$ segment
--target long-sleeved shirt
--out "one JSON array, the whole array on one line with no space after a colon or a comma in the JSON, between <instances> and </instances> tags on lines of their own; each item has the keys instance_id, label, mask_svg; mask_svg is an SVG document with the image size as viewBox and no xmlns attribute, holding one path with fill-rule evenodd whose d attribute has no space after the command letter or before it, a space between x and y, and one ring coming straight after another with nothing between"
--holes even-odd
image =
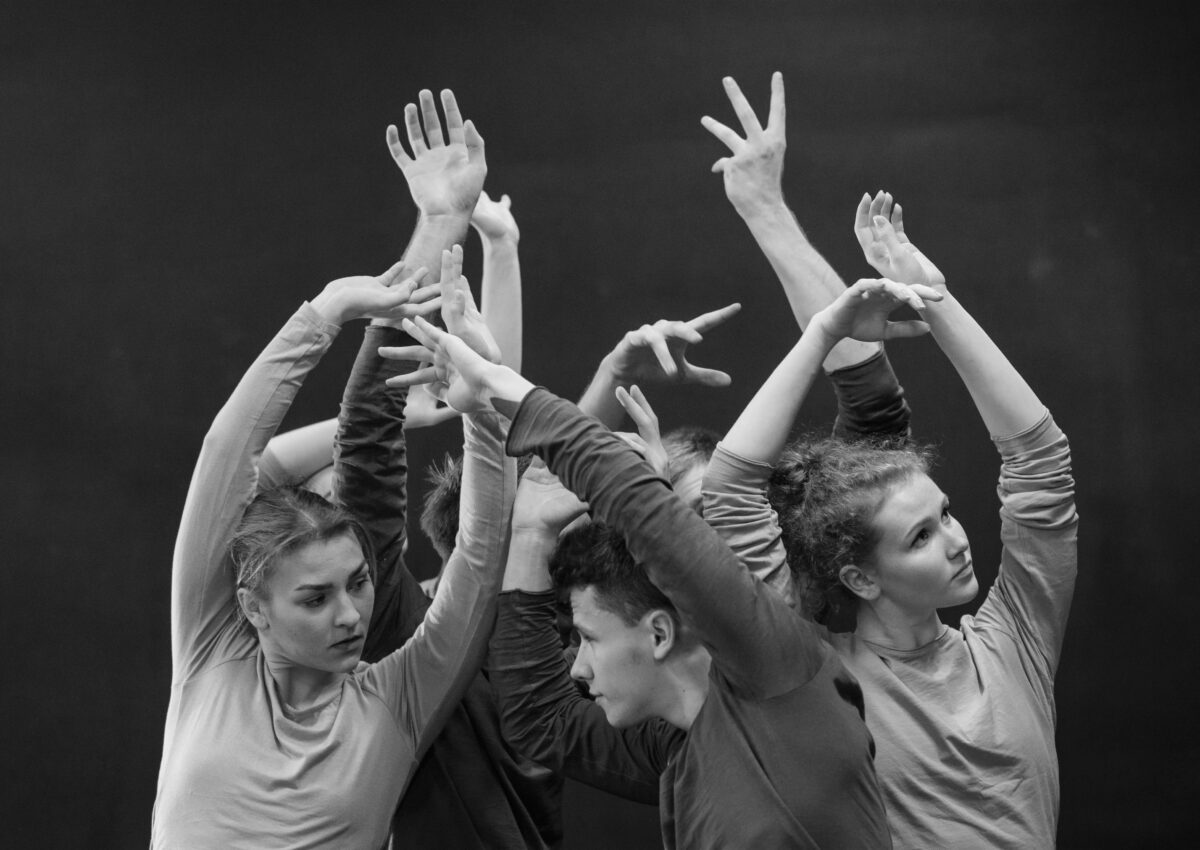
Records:
<instances>
[{"instance_id":1,"label":"long-sleeved shirt","mask_svg":"<svg viewBox=\"0 0 1200 850\"><path fill-rule=\"evenodd\" d=\"M413 776L392 820L396 844L408 848L452 848L494 850L558 846L562 836L561 798L563 778L558 773L514 753L502 736L495 694L484 674L476 674ZM411 345L412 339L398 329L368 326L343 397L335 454L335 492L340 502L366 526L377 555L375 606L363 658L371 662L386 656L409 640L423 620L430 602L405 564L407 456L404 431L405 389L389 389L384 381L402 371L395 362L379 357L378 347Z\"/></svg>"},{"instance_id":2,"label":"long-sleeved shirt","mask_svg":"<svg viewBox=\"0 0 1200 850\"><path fill-rule=\"evenodd\" d=\"M862 719L860 690L815 628L746 571L713 531L622 441L569 404L542 390L533 390L521 404L510 430L508 453L537 452L567 487L589 503L593 517L622 533L631 554L713 656L708 696L685 736L643 725L637 733L618 736L624 748L600 741L592 754L607 777L632 763L644 764L643 777L658 769L661 819L666 847L890 847L881 799L871 763L872 745ZM576 692L571 697L563 686L563 662L553 671L548 652L533 665L515 656L517 641L501 638L492 642L492 675L502 696L504 717L518 742L574 734L578 715L596 710ZM561 695L554 706L524 713L522 693L553 687ZM500 629L510 628L509 615L526 599L503 602ZM544 670L546 679L533 682L530 672Z\"/></svg>"},{"instance_id":3,"label":"long-sleeved shirt","mask_svg":"<svg viewBox=\"0 0 1200 850\"><path fill-rule=\"evenodd\" d=\"M176 544L172 585L172 685L152 828L153 847L337 847L377 849L385 841L392 812L417 763L479 664L491 623L514 483L511 465L502 458L503 429L492 419L468 422L459 546L447 567L443 588L413 640L377 664L362 663L317 705L298 712L282 701L255 633L236 618L235 578L226 548L256 490L256 462L303 381L340 329L304 304L256 359L210 427L193 475Z\"/></svg>"},{"instance_id":4,"label":"long-sleeved shirt","mask_svg":"<svg viewBox=\"0 0 1200 850\"><path fill-rule=\"evenodd\" d=\"M885 799L895 847L1016 848L1054 847L1059 795L1053 684L1076 574L1076 517L1067 440L1048 415L1025 433L995 440L1002 459L1000 482L1002 548L998 578L975 616L963 617L958 630L947 627L931 644L907 652L875 645L850 633L826 635L861 685L866 702L866 719L877 745L876 768ZM785 557L777 521L764 492L769 469L718 448L704 485L706 516L752 571L776 574Z\"/></svg>"}]
</instances>

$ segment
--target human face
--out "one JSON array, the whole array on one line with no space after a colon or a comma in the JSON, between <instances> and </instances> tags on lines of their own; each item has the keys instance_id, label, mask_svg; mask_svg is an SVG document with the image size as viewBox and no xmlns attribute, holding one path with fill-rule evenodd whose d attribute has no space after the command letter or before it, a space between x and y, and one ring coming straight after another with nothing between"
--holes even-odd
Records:
<instances>
[{"instance_id":1,"label":"human face","mask_svg":"<svg viewBox=\"0 0 1200 850\"><path fill-rule=\"evenodd\" d=\"M653 654L654 634L648 622L649 614L633 626L626 624L622 618L599 605L594 587L574 588L570 594L574 625L580 637L579 649L570 676L585 683L597 703L604 711L609 724L620 729L658 715L654 712L655 698L660 689L661 675Z\"/></svg>"},{"instance_id":2,"label":"human face","mask_svg":"<svg viewBox=\"0 0 1200 850\"><path fill-rule=\"evenodd\" d=\"M874 518L873 524L879 537L867 571L879 587L880 597L904 611L917 614L968 602L979 593L968 540L962 527L949 511L949 499L925 473L916 473L891 491Z\"/></svg>"},{"instance_id":3,"label":"human face","mask_svg":"<svg viewBox=\"0 0 1200 850\"><path fill-rule=\"evenodd\" d=\"M367 563L357 540L350 534L312 543L280 558L266 581L266 597L260 605L267 627L259 630L260 641L278 658L293 665L330 673L352 672L360 659L374 603L374 590Z\"/></svg>"}]
</instances>

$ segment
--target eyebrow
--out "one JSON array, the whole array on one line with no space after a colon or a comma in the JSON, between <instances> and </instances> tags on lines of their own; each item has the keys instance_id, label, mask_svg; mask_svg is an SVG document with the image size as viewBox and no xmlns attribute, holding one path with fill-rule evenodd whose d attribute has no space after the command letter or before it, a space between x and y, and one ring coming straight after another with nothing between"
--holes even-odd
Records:
<instances>
[{"instance_id":1,"label":"eyebrow","mask_svg":"<svg viewBox=\"0 0 1200 850\"><path fill-rule=\"evenodd\" d=\"M293 592L311 591L318 590L327 590L333 586L332 581L320 584L307 584L298 586L294 588ZM364 559L360 564L356 570L349 576L349 580L353 580L366 571L367 565Z\"/></svg>"},{"instance_id":2,"label":"eyebrow","mask_svg":"<svg viewBox=\"0 0 1200 850\"><path fill-rule=\"evenodd\" d=\"M928 516L924 516L909 527L903 536L906 541L912 534L927 524L932 519ZM949 506L949 497L943 493L938 508L938 515Z\"/></svg>"}]
</instances>

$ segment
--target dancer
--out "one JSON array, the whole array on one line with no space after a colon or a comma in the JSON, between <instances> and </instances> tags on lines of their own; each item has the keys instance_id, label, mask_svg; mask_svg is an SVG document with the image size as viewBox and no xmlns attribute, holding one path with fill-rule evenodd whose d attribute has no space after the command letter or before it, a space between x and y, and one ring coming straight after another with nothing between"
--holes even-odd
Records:
<instances>
[{"instance_id":1,"label":"dancer","mask_svg":"<svg viewBox=\"0 0 1200 850\"><path fill-rule=\"evenodd\" d=\"M504 717L518 729L539 726L544 736L568 738L571 746L643 766L632 779L658 778L664 843L669 847L822 846L889 847L890 837L871 762L872 746L862 719L861 691L814 628L747 571L711 530L621 439L570 405L504 367L486 363L459 340L420 319L404 324L425 345L426 351L391 351L388 356L422 357L434 364L393 380L397 386L432 380L443 384L449 404L463 411L494 410L512 418L509 453L536 452L569 490L588 502L593 516L618 532L627 545L631 563L613 565L620 586L639 573L662 598L642 606L597 575L568 580L576 625L583 639L573 672L599 699L590 703L562 678L560 658L550 622L534 627L546 639L531 643L523 623L527 602L518 594L505 594L491 654L507 655L499 665L537 679L518 686ZM506 585L514 575L530 578L531 564L544 563L546 537L522 545L515 527ZM598 706L623 734L619 752L610 737L595 741L586 738L597 728L589 718ZM861 282L835 303L852 318L865 310ZM887 283L888 293L911 293L902 285Z\"/></svg>"},{"instance_id":2,"label":"dancer","mask_svg":"<svg viewBox=\"0 0 1200 850\"><path fill-rule=\"evenodd\" d=\"M914 448L889 449L827 441L783 449L816 362L810 343L813 327L766 382L723 441L724 450L742 460L738 510L713 523L752 571L774 569L786 555L799 573L809 609L820 616L831 606L849 606L858 616L854 632L828 636L843 662L863 687L869 727L877 745L876 766L896 847L1053 847L1058 815L1058 767L1054 744L1053 682L1075 579L1077 523L1067 441L1035 394L946 286L944 277L904 235L902 207L884 193L860 201L855 227L869 262L878 270L928 295L923 313L936 340L965 383L1000 454L1001 553L998 579L975 616L964 616L957 631L942 623L937 609L969 603L979 592L967 535L949 510L949 499L930 478L928 455ZM777 464L768 505L761 467ZM706 500L721 501L731 493L710 480ZM749 504L745 492L757 487L757 504Z\"/></svg>"}]
</instances>

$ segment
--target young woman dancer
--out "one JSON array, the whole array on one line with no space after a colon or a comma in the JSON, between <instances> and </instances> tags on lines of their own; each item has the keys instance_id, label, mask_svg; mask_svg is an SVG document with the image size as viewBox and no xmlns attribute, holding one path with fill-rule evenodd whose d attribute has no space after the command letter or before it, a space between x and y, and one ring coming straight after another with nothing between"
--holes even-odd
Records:
<instances>
[{"instance_id":1,"label":"young woman dancer","mask_svg":"<svg viewBox=\"0 0 1200 850\"><path fill-rule=\"evenodd\" d=\"M366 530L351 515L296 487L255 496L255 463L303 381L347 320L371 316L397 317L432 311L434 287L416 290L413 279L398 283L399 263L383 276L335 280L294 315L248 370L207 434L189 491L175 552L172 602L173 678L153 825L153 846L379 848L386 841L393 809L419 760L478 667L486 643L515 482L515 467L503 458L504 431L495 417L464 417L465 453L460 535L442 587L417 634L402 648L374 665L359 663L373 606L374 557ZM492 357L499 356L475 311L444 309L446 321ZM443 253L442 294L462 290L461 252Z\"/></svg>"},{"instance_id":2,"label":"young woman dancer","mask_svg":"<svg viewBox=\"0 0 1200 850\"><path fill-rule=\"evenodd\" d=\"M964 617L957 631L942 623L937 609L970 602L979 592L967 535L949 510L949 499L930 477L926 453L826 441L784 449L790 428L824 352L847 330L836 304L815 317L800 342L764 384L722 443L723 475L706 482L705 506L731 502L734 508L712 513L712 523L753 572L772 571L789 554L810 610L821 611L827 603L852 605L858 614L855 632L828 637L863 688L868 726L877 745L876 765L895 847L1053 847L1059 796L1053 684L1076 573L1076 519L1068 442L1036 395L946 287L944 276L904 237L901 208L882 193L859 203L856 228L868 260L880 272L926 295L923 313L935 339L964 381L1000 454L1001 553L998 579L975 616Z\"/></svg>"}]
</instances>

